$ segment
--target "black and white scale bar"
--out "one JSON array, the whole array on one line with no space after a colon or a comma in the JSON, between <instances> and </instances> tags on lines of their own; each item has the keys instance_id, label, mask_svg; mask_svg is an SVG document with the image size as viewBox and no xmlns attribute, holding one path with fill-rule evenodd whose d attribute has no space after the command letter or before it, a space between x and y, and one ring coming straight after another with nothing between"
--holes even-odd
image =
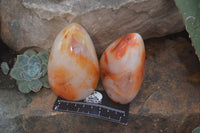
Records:
<instances>
[{"instance_id":1,"label":"black and white scale bar","mask_svg":"<svg viewBox=\"0 0 200 133\"><path fill-rule=\"evenodd\" d=\"M122 124L126 125L128 124L128 120L129 104L123 105L112 102L108 97L104 91L99 91L97 92L101 93L103 98L102 99L100 103L96 103L86 102L86 100L78 101L71 101L65 100L59 97L57 99L54 105L53 110L58 111L65 112L69 112L73 113L82 114L88 116L99 118Z\"/></svg>"}]
</instances>

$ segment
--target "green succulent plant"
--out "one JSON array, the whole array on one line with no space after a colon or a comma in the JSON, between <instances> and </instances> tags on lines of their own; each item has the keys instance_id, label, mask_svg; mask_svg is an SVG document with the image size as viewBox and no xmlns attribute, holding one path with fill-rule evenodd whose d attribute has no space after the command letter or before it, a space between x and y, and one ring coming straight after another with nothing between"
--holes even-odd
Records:
<instances>
[{"instance_id":1,"label":"green succulent plant","mask_svg":"<svg viewBox=\"0 0 200 133\"><path fill-rule=\"evenodd\" d=\"M197 56L199 57L199 62L200 60L200 0L175 0L177 6L180 12L181 13L184 20L185 25L188 32L192 41L192 45L193 45L196 51Z\"/></svg>"},{"instance_id":2,"label":"green succulent plant","mask_svg":"<svg viewBox=\"0 0 200 133\"><path fill-rule=\"evenodd\" d=\"M22 55L18 55L17 57L17 61L16 61L14 66L11 71L10 74L11 77L17 80L18 88L22 93L28 93L32 91L35 92L39 92L43 85L46 88L50 88L48 81L47 70L47 66L49 57L49 53L46 51L41 52L37 53L36 51L32 50L28 50Z\"/></svg>"},{"instance_id":3,"label":"green succulent plant","mask_svg":"<svg viewBox=\"0 0 200 133\"><path fill-rule=\"evenodd\" d=\"M200 133L200 124L199 126L195 128L192 132L193 133Z\"/></svg>"}]
</instances>

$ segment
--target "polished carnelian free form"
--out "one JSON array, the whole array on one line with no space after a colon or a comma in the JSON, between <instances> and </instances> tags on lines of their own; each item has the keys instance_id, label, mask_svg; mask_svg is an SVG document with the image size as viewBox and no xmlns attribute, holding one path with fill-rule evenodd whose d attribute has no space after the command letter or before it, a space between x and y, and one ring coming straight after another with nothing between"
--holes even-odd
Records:
<instances>
[{"instance_id":1,"label":"polished carnelian free form","mask_svg":"<svg viewBox=\"0 0 200 133\"><path fill-rule=\"evenodd\" d=\"M82 100L88 96L93 92L96 87L98 81L99 75L99 69L98 62L96 54L93 43L90 37L84 28L78 24L72 23L63 29L57 36L52 47L49 59L48 70L48 77L49 83L53 91L59 96L65 99L75 101Z\"/></svg>"},{"instance_id":2,"label":"polished carnelian free form","mask_svg":"<svg viewBox=\"0 0 200 133\"><path fill-rule=\"evenodd\" d=\"M111 44L105 51L102 56L100 60L100 64L101 78L103 85L104 88L109 97L116 103L125 104L130 102L134 99L138 92L142 83L144 74L145 56L145 50L143 40L139 34L137 33L130 33L120 38Z\"/></svg>"}]
</instances>

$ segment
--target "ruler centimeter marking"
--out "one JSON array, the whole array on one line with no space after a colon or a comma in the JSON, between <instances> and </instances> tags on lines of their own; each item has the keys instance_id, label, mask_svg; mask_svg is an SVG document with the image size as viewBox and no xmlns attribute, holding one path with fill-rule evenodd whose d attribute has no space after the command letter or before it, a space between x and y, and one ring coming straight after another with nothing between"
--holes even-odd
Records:
<instances>
[{"instance_id":1,"label":"ruler centimeter marking","mask_svg":"<svg viewBox=\"0 0 200 133\"><path fill-rule=\"evenodd\" d=\"M128 118L129 104L125 105L123 105L117 104L111 101L105 94L105 92L100 92L102 93L104 98L102 103L93 103L82 101L71 101L65 100L59 97L57 99L54 105L53 109L57 111L67 112L76 113L88 116L99 118L122 124L127 125L128 123Z\"/></svg>"},{"instance_id":2,"label":"ruler centimeter marking","mask_svg":"<svg viewBox=\"0 0 200 133\"><path fill-rule=\"evenodd\" d=\"M83 103L70 101L62 100L58 100L59 104L60 102L64 102L68 104L71 103L75 104L75 108L77 105L78 104L83 105L84 108L86 104L87 105L90 105L92 109L94 107L92 106L99 107L99 110L101 110L101 107L106 109L121 113L123 113L125 116L125 111L120 110L112 108L102 105L98 104L97 106L97 104L87 103Z\"/></svg>"},{"instance_id":3,"label":"ruler centimeter marking","mask_svg":"<svg viewBox=\"0 0 200 133\"><path fill-rule=\"evenodd\" d=\"M100 118L103 117L101 118L112 120L113 122L120 123L126 125L128 124L124 122L121 122L121 115L119 119L114 119L109 116L109 117L102 116L98 115L101 116L96 118ZM76 111L68 110L67 112L77 113L76 112ZM92 114L87 115L90 116L96 117L96 115ZM66 110L62 109L58 109L61 111L66 112ZM87 113L81 112L78 113L86 115L85 114Z\"/></svg>"}]
</instances>

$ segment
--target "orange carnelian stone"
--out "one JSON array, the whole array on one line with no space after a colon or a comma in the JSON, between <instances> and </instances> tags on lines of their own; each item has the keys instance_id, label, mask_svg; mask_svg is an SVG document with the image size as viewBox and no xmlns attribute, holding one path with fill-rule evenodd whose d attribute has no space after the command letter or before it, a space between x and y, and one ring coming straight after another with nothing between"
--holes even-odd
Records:
<instances>
[{"instance_id":1,"label":"orange carnelian stone","mask_svg":"<svg viewBox=\"0 0 200 133\"><path fill-rule=\"evenodd\" d=\"M101 81L102 79L103 86L108 95L113 101L121 104L125 104L130 102L134 99L138 92L142 83L144 74L145 56L145 50L143 41L141 37L138 33L130 33L120 38L114 42L106 49L101 58L100 61Z\"/></svg>"},{"instance_id":2,"label":"orange carnelian stone","mask_svg":"<svg viewBox=\"0 0 200 133\"><path fill-rule=\"evenodd\" d=\"M48 75L49 83L53 91L59 96L65 99L75 101L84 99L92 93L96 87L98 81L99 75L99 69L98 62L96 54L93 43L90 37L84 28L79 25L80 24L73 23L63 29L57 36L52 47L49 60L48 69Z\"/></svg>"}]
</instances>

